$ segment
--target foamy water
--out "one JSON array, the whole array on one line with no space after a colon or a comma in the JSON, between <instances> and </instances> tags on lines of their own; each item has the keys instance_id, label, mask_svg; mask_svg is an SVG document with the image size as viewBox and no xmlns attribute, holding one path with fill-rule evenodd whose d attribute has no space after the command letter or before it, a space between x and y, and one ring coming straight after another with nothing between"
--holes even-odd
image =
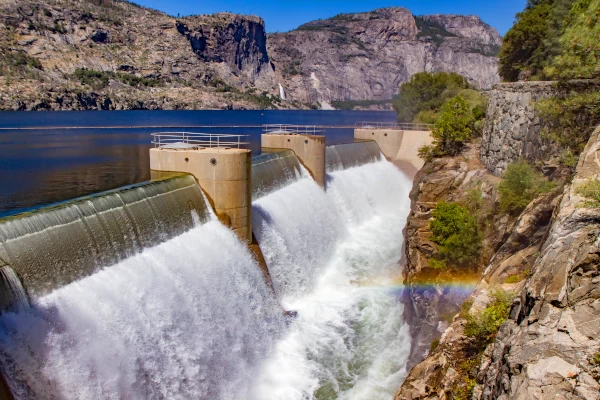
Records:
<instances>
[{"instance_id":1,"label":"foamy water","mask_svg":"<svg viewBox=\"0 0 600 400\"><path fill-rule=\"evenodd\" d=\"M5 313L0 316L0 364L17 399L246 399L250 400L365 399L390 399L406 375L405 365L411 348L408 330L402 319L403 308L391 286L401 271L402 231L409 208L410 183L392 164L382 161L332 173L328 178L328 192L324 192L306 173L297 181L256 201L253 205L253 226L269 267L275 290L273 294L245 245L212 215L204 225L195 215L196 228L36 300L29 311L17 313ZM286 325L282 309L298 311L298 317Z\"/></svg>"},{"instance_id":2,"label":"foamy water","mask_svg":"<svg viewBox=\"0 0 600 400\"><path fill-rule=\"evenodd\" d=\"M405 365L410 351L409 329L402 320L403 307L389 285L400 272L399 262L402 250L402 231L409 209L410 182L388 161L375 163L332 173L329 178L327 195L310 178L297 182L254 203L254 228L258 236L264 238L261 244L282 303L286 309L298 311L298 316L283 339L277 343L274 353L263 365L251 392L252 399L387 399L394 394L406 375ZM310 282L299 290L292 282ZM287 243L305 243L310 247L288 246ZM320 250L314 253L309 250L316 247Z\"/></svg>"}]
</instances>

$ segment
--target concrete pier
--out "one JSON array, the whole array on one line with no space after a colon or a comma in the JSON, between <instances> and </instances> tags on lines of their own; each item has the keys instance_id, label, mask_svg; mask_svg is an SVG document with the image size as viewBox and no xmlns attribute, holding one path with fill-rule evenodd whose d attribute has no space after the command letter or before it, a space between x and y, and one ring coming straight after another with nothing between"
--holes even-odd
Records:
<instances>
[{"instance_id":1,"label":"concrete pier","mask_svg":"<svg viewBox=\"0 0 600 400\"><path fill-rule=\"evenodd\" d=\"M418 149L424 145L430 145L433 141L430 130L410 130L399 127L391 126L365 126L354 129L354 135L355 139L366 140L373 140L378 144L385 157L400 167L408 176L413 177L424 166L424 161L418 157Z\"/></svg>"},{"instance_id":2,"label":"concrete pier","mask_svg":"<svg viewBox=\"0 0 600 400\"><path fill-rule=\"evenodd\" d=\"M236 148L217 147L203 148L185 148L181 149L173 148L158 147L150 149L150 168L155 171L174 172L184 172L193 175L204 192L220 220L227 225L243 240L248 243L252 243L251 216L251 150Z\"/></svg>"},{"instance_id":3,"label":"concrete pier","mask_svg":"<svg viewBox=\"0 0 600 400\"><path fill-rule=\"evenodd\" d=\"M261 146L264 148L287 149L292 150L303 165L311 174L313 178L320 186L325 187L325 177L326 171L325 164L325 149L326 141L325 136L308 134L294 134L273 132L271 133L266 133L261 136Z\"/></svg>"}]
</instances>

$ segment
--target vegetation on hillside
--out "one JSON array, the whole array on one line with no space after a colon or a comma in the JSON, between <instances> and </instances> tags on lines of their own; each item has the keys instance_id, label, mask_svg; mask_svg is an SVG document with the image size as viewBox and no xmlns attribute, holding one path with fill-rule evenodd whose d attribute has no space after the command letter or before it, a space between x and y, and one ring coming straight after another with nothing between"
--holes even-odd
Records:
<instances>
[{"instance_id":1,"label":"vegetation on hillside","mask_svg":"<svg viewBox=\"0 0 600 400\"><path fill-rule=\"evenodd\" d=\"M524 11L517 14L515 23L505 36L499 56L499 73L505 81L515 81L521 78L533 80L555 79L596 78L600 76L600 24L599 20L600 0L528 0Z\"/></svg>"},{"instance_id":2,"label":"vegetation on hillside","mask_svg":"<svg viewBox=\"0 0 600 400\"><path fill-rule=\"evenodd\" d=\"M584 203L585 207L596 208L600 208L600 180L596 179L590 179L576 187L576 193L587 199Z\"/></svg>"},{"instance_id":3,"label":"vegetation on hillside","mask_svg":"<svg viewBox=\"0 0 600 400\"><path fill-rule=\"evenodd\" d=\"M554 185L546 180L543 175L539 173L529 164L523 159L508 165L506 170L502 176L502 180L498 186L500 198L500 211L506 213L513 215L519 215L536 196L552 189Z\"/></svg>"},{"instance_id":4,"label":"vegetation on hillside","mask_svg":"<svg viewBox=\"0 0 600 400\"><path fill-rule=\"evenodd\" d=\"M431 232L430 240L437 245L438 253L436 257L430 260L430 264L433 268L437 269L449 267L459 267L457 268L477 266L481 254L483 237L477 215L479 210L473 210L466 206L458 203L453 203L439 202L432 211L432 218L429 225Z\"/></svg>"},{"instance_id":5,"label":"vegetation on hillside","mask_svg":"<svg viewBox=\"0 0 600 400\"><path fill-rule=\"evenodd\" d=\"M413 75L409 81L401 85L398 98L394 102L394 108L398 116L399 122L412 122L420 112L431 111L437 111L445 101L457 95L460 90L469 89L470 87L467 79L456 73L444 73L446 72L432 73L423 72Z\"/></svg>"}]
</instances>

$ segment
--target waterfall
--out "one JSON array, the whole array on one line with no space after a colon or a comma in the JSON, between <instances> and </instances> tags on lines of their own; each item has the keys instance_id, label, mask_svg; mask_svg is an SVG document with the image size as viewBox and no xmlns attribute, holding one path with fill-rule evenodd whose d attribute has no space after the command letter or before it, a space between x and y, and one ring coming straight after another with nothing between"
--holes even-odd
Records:
<instances>
[{"instance_id":1,"label":"waterfall","mask_svg":"<svg viewBox=\"0 0 600 400\"><path fill-rule=\"evenodd\" d=\"M306 172L301 166L294 152L290 150L279 151L281 152L269 153L265 153L252 158L252 199L258 199L291 183L301 178L307 176Z\"/></svg>"},{"instance_id":2,"label":"waterfall","mask_svg":"<svg viewBox=\"0 0 600 400\"><path fill-rule=\"evenodd\" d=\"M203 222L209 217L209 212L200 188L191 176L185 175L132 186L51 206L16 218L10 218L0 223L0 260L11 266L21 278L31 295L42 296L60 287L98 271L104 267L112 265L147 248L183 233L194 225L190 211L194 211Z\"/></svg>"},{"instance_id":3,"label":"waterfall","mask_svg":"<svg viewBox=\"0 0 600 400\"><path fill-rule=\"evenodd\" d=\"M263 251L279 299L286 309L298 311L298 315L276 347L272 355L263 363L251 389L251 399L289 400L320 399L348 399L359 400L392 398L407 373L405 367L410 351L409 327L402 320L403 307L400 301L401 288L396 283L401 274L402 232L410 207L409 194L411 182L390 163L367 150L374 162L348 168L339 165L328 173L328 192L323 192L311 179L301 179L254 202L253 207L253 228Z\"/></svg>"},{"instance_id":4,"label":"waterfall","mask_svg":"<svg viewBox=\"0 0 600 400\"><path fill-rule=\"evenodd\" d=\"M326 170L328 173L375 162L383 159L380 148L375 141L363 141L351 143L329 146L326 147Z\"/></svg>"},{"instance_id":5,"label":"waterfall","mask_svg":"<svg viewBox=\"0 0 600 400\"><path fill-rule=\"evenodd\" d=\"M282 100L286 100L286 97L285 92L283 87L280 82L279 85L279 89L280 97Z\"/></svg>"},{"instance_id":6,"label":"waterfall","mask_svg":"<svg viewBox=\"0 0 600 400\"><path fill-rule=\"evenodd\" d=\"M36 299L28 311L15 313L5 311L0 317L0 363L12 392L17 399L233 399L247 398L248 387L261 360L268 355L285 326L281 309L248 250L229 229L219 223L215 217L209 216L209 221L156 246L148 248L116 264Z\"/></svg>"}]
</instances>

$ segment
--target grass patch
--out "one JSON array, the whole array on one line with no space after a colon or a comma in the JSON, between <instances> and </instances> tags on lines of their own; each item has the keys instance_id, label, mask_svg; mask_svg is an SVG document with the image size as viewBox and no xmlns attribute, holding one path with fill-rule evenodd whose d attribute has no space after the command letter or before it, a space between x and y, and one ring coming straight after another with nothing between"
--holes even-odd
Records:
<instances>
[{"instance_id":1,"label":"grass patch","mask_svg":"<svg viewBox=\"0 0 600 400\"><path fill-rule=\"evenodd\" d=\"M512 302L513 294L509 292L501 290L496 290L490 294L490 302L486 308L474 314L467 312L465 318L467 321L464 329L465 335L473 340L477 351L483 351L487 345L493 341L500 327L508 318Z\"/></svg>"},{"instance_id":2,"label":"grass patch","mask_svg":"<svg viewBox=\"0 0 600 400\"><path fill-rule=\"evenodd\" d=\"M588 179L588 181L578 186L575 191L579 195L584 197L587 199L584 203L586 207L595 208L600 208L600 180L596 179Z\"/></svg>"},{"instance_id":3,"label":"grass patch","mask_svg":"<svg viewBox=\"0 0 600 400\"><path fill-rule=\"evenodd\" d=\"M358 107L368 107L374 105L391 105L393 100L391 99L386 99L384 100L350 100L332 101L331 104L333 107L339 110L352 110Z\"/></svg>"},{"instance_id":4,"label":"grass patch","mask_svg":"<svg viewBox=\"0 0 600 400\"><path fill-rule=\"evenodd\" d=\"M76 69L72 76L80 81L81 84L93 87L97 89L105 88L111 80L116 80L133 87L153 87L161 85L161 81L157 80L124 73L118 73L110 71L108 72L83 69Z\"/></svg>"}]
</instances>

